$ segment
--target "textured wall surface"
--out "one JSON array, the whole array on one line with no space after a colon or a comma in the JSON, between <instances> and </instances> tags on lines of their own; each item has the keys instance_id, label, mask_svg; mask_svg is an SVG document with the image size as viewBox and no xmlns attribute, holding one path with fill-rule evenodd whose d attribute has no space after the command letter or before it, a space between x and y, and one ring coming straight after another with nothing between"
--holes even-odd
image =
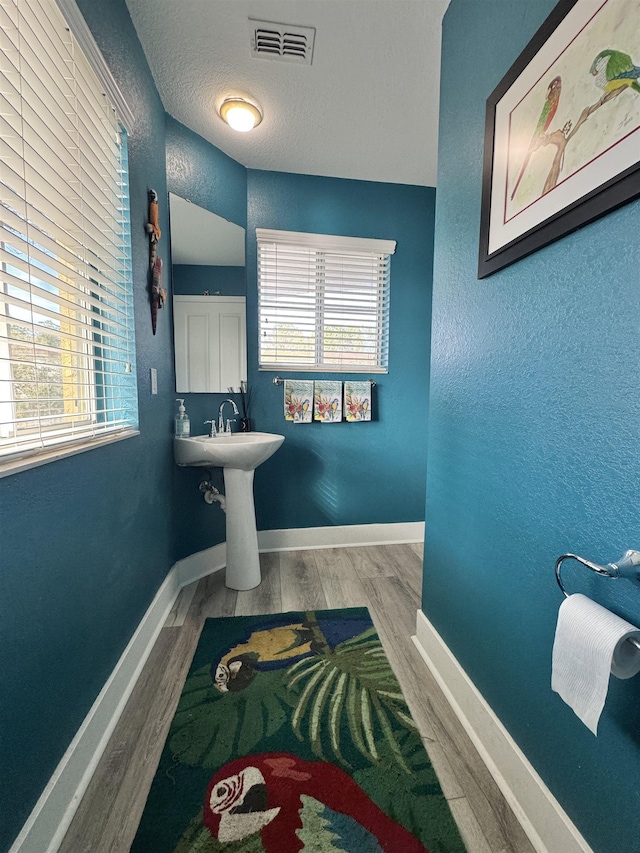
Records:
<instances>
[{"instance_id":1,"label":"textured wall surface","mask_svg":"<svg viewBox=\"0 0 640 853\"><path fill-rule=\"evenodd\" d=\"M169 276L169 234L166 199L168 189L245 227L247 223L247 174L244 168L165 114L123 0L79 0L80 8L136 118L129 145L140 436L0 480L0 598L3 604L0 638L2 761L0 769L0 849L12 842L120 655L173 561L224 540L224 517L217 507L207 507L196 489L202 473L197 469L177 469L172 460L174 389L171 307L159 313L157 336L151 334L148 295L147 189L159 192L163 237L158 248ZM256 403L252 414L256 428L287 433L280 464L270 461L255 496L262 528L414 520L423 517L427 370L429 339L434 189L263 173L252 174L251 225L398 239L398 251L392 262L390 375L381 378L374 424L302 427L299 434L282 420L282 391L271 384L271 375L259 375L256 368L255 241L253 234L249 356ZM201 421L216 414L222 395L190 395L187 404L195 433L205 432ZM149 367L158 369L159 395L150 396Z\"/></svg>"},{"instance_id":2,"label":"textured wall surface","mask_svg":"<svg viewBox=\"0 0 640 853\"><path fill-rule=\"evenodd\" d=\"M248 172L228 157L175 120L167 116L167 188L245 227L248 208L247 279L248 357L249 383L252 393L251 416L254 429L283 433L288 437L282 449L256 472L256 512L259 529L420 520L424 517L424 496L428 375L423 368L428 359L430 315L434 189L268 172ZM359 425L352 424L295 426L283 420L282 388L276 389L269 374L257 371L256 227L264 227L396 239L400 245L392 260L390 374L375 378L380 384L374 395L375 423ZM198 469L176 469L175 480L180 502L176 509L178 555L182 557L225 540L225 518L217 506L207 506L196 488L204 473ZM190 394L184 399L194 435L207 431L202 421L216 416L223 394ZM215 485L223 489L220 471L212 472ZM182 290L179 270L177 290Z\"/></svg>"},{"instance_id":3,"label":"textured wall surface","mask_svg":"<svg viewBox=\"0 0 640 853\"><path fill-rule=\"evenodd\" d=\"M247 223L247 172L245 168L167 114L166 119L166 141L167 187L169 192L174 193L245 228ZM225 515L218 504L207 505L197 487L208 474L205 468L174 468L176 541L177 556L182 558L225 541ZM191 435L204 434L209 430L203 421L217 418L220 404L229 395L194 393L185 395L185 408L191 420ZM189 284L189 290L184 290L184 279L178 271L177 283L173 282L171 292L195 292ZM211 480L220 490L224 491L221 469L211 471ZM225 408L225 416L231 415L231 406Z\"/></svg>"},{"instance_id":4,"label":"textured wall surface","mask_svg":"<svg viewBox=\"0 0 640 853\"><path fill-rule=\"evenodd\" d=\"M501 0L452 0L444 25L440 159L436 221L425 567L423 607L464 667L597 853L639 850L640 820L637 797L640 786L640 678L620 682L613 677L597 740L550 689L551 653L558 608L562 599L552 574L556 557L569 550L603 563L640 544L637 484L640 478L640 397L638 389L640 290L638 229L640 202L630 204L484 280L476 279L485 100L555 4L552 0L506 3ZM581 592L640 625L640 589L628 582L603 580L583 568L567 566L568 589Z\"/></svg>"},{"instance_id":5,"label":"textured wall surface","mask_svg":"<svg viewBox=\"0 0 640 853\"><path fill-rule=\"evenodd\" d=\"M254 393L251 416L257 428L286 435L282 448L256 471L256 509L259 529L271 529L423 520L424 512L429 334L431 290L433 214L435 191L430 188L254 171L248 173L247 293L249 384ZM390 349L388 374L374 377L378 383L372 398L374 422L358 424L294 424L283 419L283 388L272 385L273 372L257 372L256 227L398 240L397 250L391 261ZM367 378L360 376L279 372L286 378Z\"/></svg>"},{"instance_id":6,"label":"textured wall surface","mask_svg":"<svg viewBox=\"0 0 640 853\"><path fill-rule=\"evenodd\" d=\"M210 266L186 264L172 266L172 277L173 293L183 295L202 295L203 291L207 290L211 293L218 292L224 296L246 296L246 276L245 267L233 266Z\"/></svg>"},{"instance_id":7,"label":"textured wall surface","mask_svg":"<svg viewBox=\"0 0 640 853\"><path fill-rule=\"evenodd\" d=\"M147 292L148 242L143 228L147 218L147 188L152 187L165 199L164 113L123 0L107 0L99 4L84 0L79 4L135 116L135 127L129 141L129 149L137 351L141 436L0 479L0 597L3 614L0 623L0 733L0 849L5 850L16 835L108 676L173 561L173 536L170 503L172 468L171 426L173 391L173 371L170 310L160 312L156 337L152 336ZM158 368L159 395L149 396L149 366ZM158 253L168 262L168 241L161 240ZM167 227L166 205L161 206L161 227Z\"/></svg>"},{"instance_id":8,"label":"textured wall surface","mask_svg":"<svg viewBox=\"0 0 640 853\"><path fill-rule=\"evenodd\" d=\"M240 164L172 117L166 115L166 158L168 191L176 194L236 224L246 228L247 213L246 202L247 173L245 167Z\"/></svg>"}]
</instances>

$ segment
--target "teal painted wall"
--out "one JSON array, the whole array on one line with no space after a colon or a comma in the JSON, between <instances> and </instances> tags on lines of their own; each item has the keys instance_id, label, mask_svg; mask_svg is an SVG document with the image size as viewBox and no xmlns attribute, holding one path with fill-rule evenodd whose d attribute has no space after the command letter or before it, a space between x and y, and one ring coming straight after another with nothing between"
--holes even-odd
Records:
<instances>
[{"instance_id":1,"label":"teal painted wall","mask_svg":"<svg viewBox=\"0 0 640 853\"><path fill-rule=\"evenodd\" d=\"M433 246L432 241L435 189L429 188L249 170L248 177L247 294L249 387L253 390L251 417L258 429L286 435L280 451L258 469L254 480L258 529L272 529L423 520L424 512L429 337ZM257 371L257 278L256 227L397 240L397 250L391 261L390 342L389 374L377 376L372 405L375 420L368 424L293 424L283 419L283 388L272 385L274 373ZM332 374L280 373L285 377L317 379L329 378ZM333 374L333 378L364 378L360 376L342 376Z\"/></svg>"},{"instance_id":2,"label":"teal painted wall","mask_svg":"<svg viewBox=\"0 0 640 853\"><path fill-rule=\"evenodd\" d=\"M172 117L166 115L166 142L167 190L174 193L245 228L247 223L247 169ZM182 558L225 541L225 516L218 504L210 505L205 503L197 485L208 475L205 469L175 468L174 475L175 493L180 496L173 511L177 529L176 542L177 555ZM229 395L195 393L184 395L186 410L190 417L192 435L205 434L208 428L203 421L217 418L220 404ZM220 468L211 471L211 482L224 493L223 477ZM177 287L173 282L170 292L183 292L179 272ZM231 412L228 405L225 412Z\"/></svg>"},{"instance_id":3,"label":"teal painted wall","mask_svg":"<svg viewBox=\"0 0 640 853\"><path fill-rule=\"evenodd\" d=\"M556 557L569 550L603 563L615 559L628 547L639 547L638 488L640 477L640 397L638 390L640 288L639 201L630 204L484 280L476 279L485 100L554 6L554 0L507 3L502 0L453 0L444 21L440 146L436 223L425 563L423 609L596 853L639 850L640 822L637 793L640 788L640 679L612 681L597 740L550 689L551 653L558 608L562 599L552 574ZM640 590L629 582L607 582L583 569L567 567L566 584L640 625Z\"/></svg>"},{"instance_id":4,"label":"teal painted wall","mask_svg":"<svg viewBox=\"0 0 640 853\"><path fill-rule=\"evenodd\" d=\"M175 560L224 540L224 515L204 503L196 489L202 474L196 469L177 469L172 460L172 435L175 392L171 306L159 313L157 336L151 334L148 294L147 190L154 187L160 196L162 237L159 248L171 292L167 191L172 191L246 227L248 205L255 226L398 239L398 251L392 262L390 373L380 378L373 424L304 427L298 436L282 418L282 390L271 385L271 375L257 374L254 339L249 348L254 427L286 433L281 466L270 461L258 472L256 494L260 528L420 520L423 515L428 363L434 202L434 189L254 172L248 197L246 169L165 114L123 0L79 0L79 5L137 120L129 141L140 436L0 480L0 595L5 613L0 623L0 728L2 732L2 766L0 770L0 850L11 844ZM222 395L189 395L187 402L194 434L204 432L203 420L216 414ZM255 234L253 230L248 334L256 333ZM150 396L149 367L158 369L159 394Z\"/></svg>"},{"instance_id":5,"label":"teal painted wall","mask_svg":"<svg viewBox=\"0 0 640 853\"><path fill-rule=\"evenodd\" d=\"M166 114L166 158L168 191L180 196L246 229L247 220L247 169L171 116Z\"/></svg>"},{"instance_id":6,"label":"teal painted wall","mask_svg":"<svg viewBox=\"0 0 640 853\"><path fill-rule=\"evenodd\" d=\"M287 437L281 451L256 471L255 495L258 529L272 529L423 520L424 512L428 371L433 233L435 190L427 188L245 170L213 146L167 116L167 155L168 189L244 226L240 206L241 192L246 191L248 370L252 398L250 415L254 429L282 433ZM373 423L295 426L283 420L283 391L272 384L274 374L257 371L256 227L397 239L398 249L392 260L390 374L377 377ZM204 476L199 469L175 470L176 491L182 496L174 514L178 522L177 549L182 557L225 540L225 517L218 507L205 504L196 486ZM193 435L206 432L203 421L215 416L225 395L191 394L184 399ZM213 483L223 491L221 472L213 471ZM322 378L317 374L297 374L310 378ZM186 165L194 159L198 169Z\"/></svg>"},{"instance_id":7,"label":"teal painted wall","mask_svg":"<svg viewBox=\"0 0 640 853\"><path fill-rule=\"evenodd\" d=\"M0 599L2 606L0 625L0 849L5 850L16 835L132 635L174 559L171 496L173 470L171 428L174 388L170 309L160 312L156 337L152 336L146 286L148 246L143 224L147 221L147 188L153 187L166 199L164 112L123 0L80 0L80 7L136 117L129 148L140 428L141 436L0 479ZM149 367L158 369L159 394L150 397ZM168 239L161 239L158 251L168 265ZM167 229L167 209L161 205L161 228Z\"/></svg>"},{"instance_id":8,"label":"teal painted wall","mask_svg":"<svg viewBox=\"0 0 640 853\"><path fill-rule=\"evenodd\" d=\"M202 295L206 289L212 294L217 292L225 296L246 296L246 276L245 267L233 266L213 266L180 264L172 266L172 277L173 293L183 295Z\"/></svg>"}]
</instances>

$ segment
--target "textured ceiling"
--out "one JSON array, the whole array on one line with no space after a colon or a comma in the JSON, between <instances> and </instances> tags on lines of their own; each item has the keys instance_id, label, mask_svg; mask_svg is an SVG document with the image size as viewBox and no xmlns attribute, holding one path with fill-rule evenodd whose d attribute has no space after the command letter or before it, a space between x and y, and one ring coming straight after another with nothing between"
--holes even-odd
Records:
<instances>
[{"instance_id":1,"label":"textured ceiling","mask_svg":"<svg viewBox=\"0 0 640 853\"><path fill-rule=\"evenodd\" d=\"M250 168L368 180L435 186L436 176L441 19L449 0L151 0L126 0L128 7L167 112L244 165ZM250 47L248 18L316 27L312 66L253 58ZM264 121L250 134L234 133L215 112L224 98L232 95L250 96L264 112Z\"/></svg>"}]
</instances>

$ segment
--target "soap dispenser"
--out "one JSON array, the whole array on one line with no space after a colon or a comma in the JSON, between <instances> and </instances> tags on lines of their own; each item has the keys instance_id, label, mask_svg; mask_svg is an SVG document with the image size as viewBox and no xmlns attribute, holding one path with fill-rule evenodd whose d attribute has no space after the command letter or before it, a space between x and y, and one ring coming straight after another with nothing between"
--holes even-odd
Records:
<instances>
[{"instance_id":1,"label":"soap dispenser","mask_svg":"<svg viewBox=\"0 0 640 853\"><path fill-rule=\"evenodd\" d=\"M190 421L188 416L186 413L184 405L184 399L177 399L176 402L180 403L174 422L174 433L175 437L190 437Z\"/></svg>"}]
</instances>

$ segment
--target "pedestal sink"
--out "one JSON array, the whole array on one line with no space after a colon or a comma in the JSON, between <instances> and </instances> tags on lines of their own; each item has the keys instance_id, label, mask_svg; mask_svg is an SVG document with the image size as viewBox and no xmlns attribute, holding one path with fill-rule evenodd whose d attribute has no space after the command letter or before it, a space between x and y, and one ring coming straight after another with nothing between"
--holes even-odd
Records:
<instances>
[{"instance_id":1,"label":"pedestal sink","mask_svg":"<svg viewBox=\"0 0 640 853\"><path fill-rule=\"evenodd\" d=\"M261 582L253 492L254 469L275 453L284 440L284 436L270 433L250 432L211 437L203 436L174 438L174 459L179 466L222 467L225 482L227 527L226 540L226 586L238 590L249 590Z\"/></svg>"}]
</instances>

